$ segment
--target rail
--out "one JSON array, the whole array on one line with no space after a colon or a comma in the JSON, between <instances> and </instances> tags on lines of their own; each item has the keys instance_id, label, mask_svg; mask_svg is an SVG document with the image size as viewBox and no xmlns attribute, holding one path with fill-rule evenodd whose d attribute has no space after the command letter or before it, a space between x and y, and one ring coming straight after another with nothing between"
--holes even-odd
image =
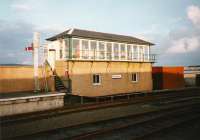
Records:
<instances>
[{"instance_id":1,"label":"rail","mask_svg":"<svg viewBox=\"0 0 200 140\"><path fill-rule=\"evenodd\" d=\"M0 125L6 123L18 121L22 121L26 120L43 118L52 116L51 117L55 116L62 115L74 112L78 112L96 109L113 107L132 104L144 103L161 100L166 100L178 98L188 97L195 96L199 96L199 94L197 94L197 90L199 90L199 88L191 88L187 89L183 89L177 90L175 94L173 90L162 92L163 93L150 94L152 93L144 94L144 93L136 95L132 93L128 101L127 98L129 96L123 96L126 98L115 99L118 97L114 97L112 101L112 96L106 97L100 97L98 101L99 102L95 102L86 104L80 104L68 105L63 108L45 111L22 114L4 117L0 117ZM137 97L138 95L144 97L139 98L135 98L135 96Z\"/></svg>"}]
</instances>

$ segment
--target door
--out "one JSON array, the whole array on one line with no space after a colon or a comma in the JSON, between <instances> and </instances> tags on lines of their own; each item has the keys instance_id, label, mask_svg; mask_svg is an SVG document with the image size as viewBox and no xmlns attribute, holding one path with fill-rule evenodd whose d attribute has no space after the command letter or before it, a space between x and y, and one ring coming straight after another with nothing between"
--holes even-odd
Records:
<instances>
[{"instance_id":1,"label":"door","mask_svg":"<svg viewBox=\"0 0 200 140\"><path fill-rule=\"evenodd\" d=\"M50 49L49 52L49 54L48 61L52 69L53 71L55 67L56 54L56 51L54 49Z\"/></svg>"}]
</instances>

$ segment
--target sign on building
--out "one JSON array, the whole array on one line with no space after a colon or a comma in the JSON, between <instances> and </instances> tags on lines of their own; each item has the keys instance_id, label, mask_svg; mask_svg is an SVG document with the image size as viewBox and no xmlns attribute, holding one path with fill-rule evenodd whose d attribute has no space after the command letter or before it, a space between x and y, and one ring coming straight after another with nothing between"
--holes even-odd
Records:
<instances>
[{"instance_id":1,"label":"sign on building","mask_svg":"<svg viewBox=\"0 0 200 140\"><path fill-rule=\"evenodd\" d=\"M112 75L112 79L121 79L122 77L122 75L120 74L116 75Z\"/></svg>"}]
</instances>

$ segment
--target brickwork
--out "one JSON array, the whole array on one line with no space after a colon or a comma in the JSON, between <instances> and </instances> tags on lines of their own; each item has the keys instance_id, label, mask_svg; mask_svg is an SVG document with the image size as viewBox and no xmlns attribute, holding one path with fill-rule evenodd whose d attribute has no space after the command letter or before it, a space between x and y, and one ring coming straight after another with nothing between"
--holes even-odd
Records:
<instances>
[{"instance_id":1,"label":"brickwork","mask_svg":"<svg viewBox=\"0 0 200 140\"><path fill-rule=\"evenodd\" d=\"M151 67L151 63L144 63L122 62L105 62L77 61L57 61L56 64L56 72L63 80L63 81L67 80L66 71L68 71L69 77L71 81L72 94L76 95L87 96L101 96L115 94L131 92L146 91L152 90L152 80ZM92 79L93 74L100 74L101 78L101 84L99 85L93 85ZM131 74L136 72L137 74L138 72L138 82L132 82L131 79ZM112 76L114 75L121 75L121 78L117 79L113 79Z\"/></svg>"},{"instance_id":2,"label":"brickwork","mask_svg":"<svg viewBox=\"0 0 200 140\"><path fill-rule=\"evenodd\" d=\"M33 91L34 89L34 84L33 67L31 66L0 66L0 93L18 92L29 91ZM46 74L48 85L49 90L54 90L54 82L51 76L52 75L50 70L47 66L46 70ZM44 82L44 77L42 74L42 69L40 66L39 71L39 79L40 89L43 90L44 90L45 85Z\"/></svg>"}]
</instances>

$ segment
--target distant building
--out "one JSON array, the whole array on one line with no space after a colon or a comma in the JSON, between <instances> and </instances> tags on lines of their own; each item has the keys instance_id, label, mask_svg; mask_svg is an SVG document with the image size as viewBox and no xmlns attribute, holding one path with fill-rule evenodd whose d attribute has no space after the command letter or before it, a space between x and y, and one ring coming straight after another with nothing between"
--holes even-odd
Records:
<instances>
[{"instance_id":1,"label":"distant building","mask_svg":"<svg viewBox=\"0 0 200 140\"><path fill-rule=\"evenodd\" d=\"M184 74L185 82L186 86L200 86L200 66L188 66L184 68Z\"/></svg>"},{"instance_id":2,"label":"distant building","mask_svg":"<svg viewBox=\"0 0 200 140\"><path fill-rule=\"evenodd\" d=\"M175 66L177 67L161 66L156 66L158 67L154 67L152 68L153 76L153 89L172 89L183 88L185 86L184 79L184 67L178 66L180 67Z\"/></svg>"},{"instance_id":3,"label":"distant building","mask_svg":"<svg viewBox=\"0 0 200 140\"><path fill-rule=\"evenodd\" d=\"M155 60L155 56L151 53L150 49L153 44L149 42L133 37L128 36L105 33L91 31L76 29L70 29L64 32L47 39L48 43L45 50L47 59L52 68L55 72L56 76L60 78L63 84L68 90L71 94L83 96L101 96L114 94L144 91L152 90L152 64Z\"/></svg>"}]
</instances>

